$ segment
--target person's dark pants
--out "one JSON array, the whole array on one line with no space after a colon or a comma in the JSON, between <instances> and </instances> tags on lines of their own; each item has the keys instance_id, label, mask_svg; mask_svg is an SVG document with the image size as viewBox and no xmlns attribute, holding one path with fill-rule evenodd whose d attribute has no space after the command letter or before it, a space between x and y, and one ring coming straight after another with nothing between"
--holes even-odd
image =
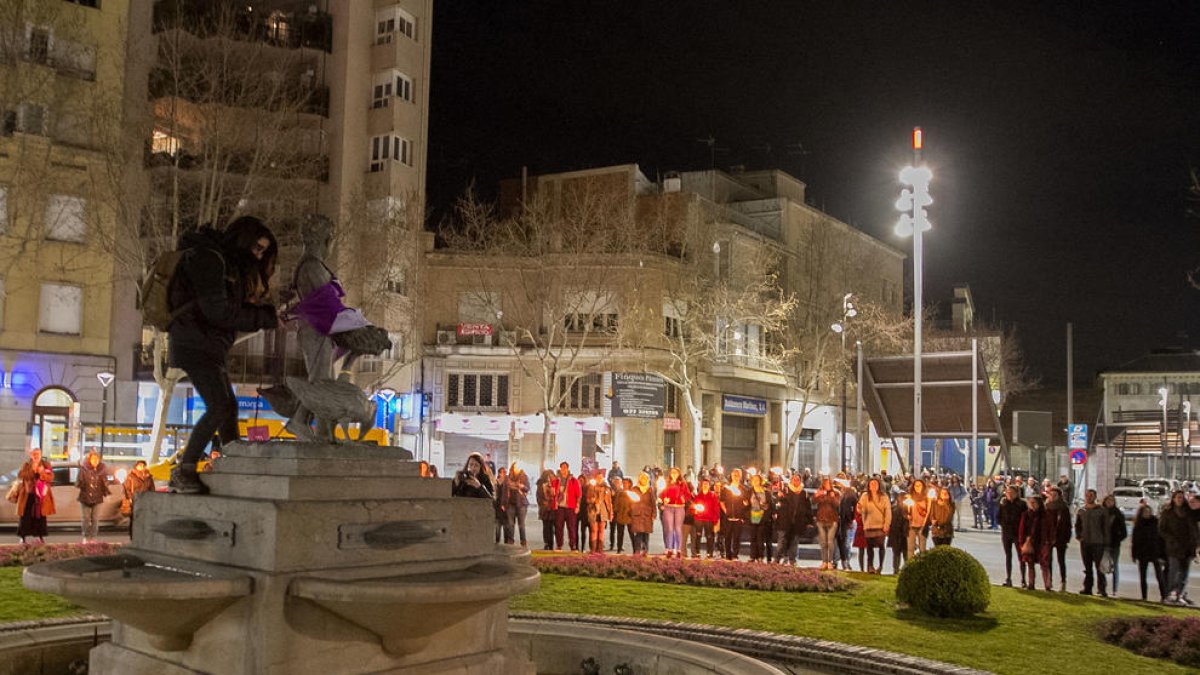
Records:
<instances>
[{"instance_id":1,"label":"person's dark pants","mask_svg":"<svg viewBox=\"0 0 1200 675\"><path fill-rule=\"evenodd\" d=\"M696 520L693 525L692 552L693 557L699 557L700 547L700 540L703 535L706 543L706 553L709 558L713 557L714 549L714 522Z\"/></svg>"},{"instance_id":2,"label":"person's dark pants","mask_svg":"<svg viewBox=\"0 0 1200 675\"><path fill-rule=\"evenodd\" d=\"M763 524L764 530L765 555L768 562L770 562L773 558L774 530L774 523L769 521Z\"/></svg>"},{"instance_id":3,"label":"person's dark pants","mask_svg":"<svg viewBox=\"0 0 1200 675\"><path fill-rule=\"evenodd\" d=\"M892 566L894 575L898 574L903 563L907 561L907 546L905 542L905 545L899 546L892 546L893 560Z\"/></svg>"},{"instance_id":4,"label":"person's dark pants","mask_svg":"<svg viewBox=\"0 0 1200 675\"><path fill-rule=\"evenodd\" d=\"M609 524L608 547L609 550L616 548L616 537L617 533L622 527L612 520Z\"/></svg>"},{"instance_id":5,"label":"person's dark pants","mask_svg":"<svg viewBox=\"0 0 1200 675\"><path fill-rule=\"evenodd\" d=\"M1182 597L1186 595L1189 575L1189 569L1192 557L1188 556L1182 558L1174 557L1168 557L1168 582L1167 593L1176 593L1178 597Z\"/></svg>"},{"instance_id":6,"label":"person's dark pants","mask_svg":"<svg viewBox=\"0 0 1200 675\"><path fill-rule=\"evenodd\" d=\"M731 560L736 560L740 554L742 530L743 524L741 520L727 519L725 528L724 553L726 559Z\"/></svg>"},{"instance_id":7,"label":"person's dark pants","mask_svg":"<svg viewBox=\"0 0 1200 675\"><path fill-rule=\"evenodd\" d=\"M756 524L749 524L751 544L751 561L762 561L765 550L765 539L767 531L766 525L762 523Z\"/></svg>"},{"instance_id":8,"label":"person's dark pants","mask_svg":"<svg viewBox=\"0 0 1200 675\"><path fill-rule=\"evenodd\" d=\"M686 556L688 551L691 551L696 545L695 539L697 532L694 522L690 523L686 522L682 526L681 544L680 557Z\"/></svg>"},{"instance_id":9,"label":"person's dark pants","mask_svg":"<svg viewBox=\"0 0 1200 675\"><path fill-rule=\"evenodd\" d=\"M998 512L998 504L995 502L987 505L988 517L991 529L996 529L998 526L997 520Z\"/></svg>"},{"instance_id":10,"label":"person's dark pants","mask_svg":"<svg viewBox=\"0 0 1200 675\"><path fill-rule=\"evenodd\" d=\"M882 570L885 557L885 538L881 536L879 537L866 538L866 553L868 570ZM877 566L874 561L874 553L878 551L879 560Z\"/></svg>"},{"instance_id":11,"label":"person's dark pants","mask_svg":"<svg viewBox=\"0 0 1200 675\"><path fill-rule=\"evenodd\" d=\"M229 444L239 439L237 403L229 376L224 364L200 361L193 363L184 362L179 365L187 375L197 393L203 400L206 407L205 412L196 422L178 462L183 465L196 465L203 456L205 447L218 435L221 444Z\"/></svg>"},{"instance_id":12,"label":"person's dark pants","mask_svg":"<svg viewBox=\"0 0 1200 675\"><path fill-rule=\"evenodd\" d=\"M616 548L619 553L623 553L626 534L628 531L628 534L631 546L633 541L633 533L630 525L626 524L619 524L613 523L616 527Z\"/></svg>"},{"instance_id":13,"label":"person's dark pants","mask_svg":"<svg viewBox=\"0 0 1200 675\"><path fill-rule=\"evenodd\" d=\"M527 546L527 539L525 522L528 506L521 504L515 506L509 505L505 513L507 520L505 530L505 543L511 544L515 543L514 538L514 534L519 533L519 541L522 546Z\"/></svg>"},{"instance_id":14,"label":"person's dark pants","mask_svg":"<svg viewBox=\"0 0 1200 675\"><path fill-rule=\"evenodd\" d=\"M1011 583L1011 576L1014 551L1017 547L1016 542L1016 535L1002 534L1002 544L1004 552L1005 560L1006 581Z\"/></svg>"},{"instance_id":15,"label":"person's dark pants","mask_svg":"<svg viewBox=\"0 0 1200 675\"><path fill-rule=\"evenodd\" d=\"M1147 567L1153 565L1155 578L1157 583L1160 595L1160 600L1165 599L1167 592L1166 586L1167 586L1164 570L1160 561L1156 559L1149 560L1141 558L1138 562L1138 570L1140 583L1141 597L1142 600L1147 600L1148 585L1146 577Z\"/></svg>"},{"instance_id":16,"label":"person's dark pants","mask_svg":"<svg viewBox=\"0 0 1200 675\"><path fill-rule=\"evenodd\" d=\"M1067 543L1059 545L1057 543L1054 547L1057 553L1057 559L1060 575L1060 581L1064 586L1066 582L1066 559ZM1053 552L1050 559L1051 565L1051 581L1053 577L1053 561L1054 557Z\"/></svg>"},{"instance_id":17,"label":"person's dark pants","mask_svg":"<svg viewBox=\"0 0 1200 675\"><path fill-rule=\"evenodd\" d=\"M557 510L546 518L542 520L542 531L544 547L545 550L551 550L555 548L555 528L557 516ZM561 536L560 543L561 545Z\"/></svg>"},{"instance_id":18,"label":"person's dark pants","mask_svg":"<svg viewBox=\"0 0 1200 675\"><path fill-rule=\"evenodd\" d=\"M576 514L576 522L578 529L578 542L591 542L591 524L587 517L586 512ZM572 550L577 550L576 544L572 543Z\"/></svg>"},{"instance_id":19,"label":"person's dark pants","mask_svg":"<svg viewBox=\"0 0 1200 675\"><path fill-rule=\"evenodd\" d=\"M649 532L632 532L631 528L631 543L633 548L633 552L636 556L638 554L645 555L648 553Z\"/></svg>"},{"instance_id":20,"label":"person's dark pants","mask_svg":"<svg viewBox=\"0 0 1200 675\"><path fill-rule=\"evenodd\" d=\"M843 565L848 567L850 559L850 543L848 535L850 528L854 521L842 521L839 526L838 534L836 540L838 553Z\"/></svg>"},{"instance_id":21,"label":"person's dark pants","mask_svg":"<svg viewBox=\"0 0 1200 675\"><path fill-rule=\"evenodd\" d=\"M1107 588L1106 575L1100 572L1100 563L1106 548L1104 544L1081 544L1081 553L1084 569L1083 594L1092 594L1094 579L1101 594L1105 594Z\"/></svg>"},{"instance_id":22,"label":"person's dark pants","mask_svg":"<svg viewBox=\"0 0 1200 675\"><path fill-rule=\"evenodd\" d=\"M787 529L775 527L774 561L780 563L787 562L793 564L796 562L797 544L797 535L793 532L789 532Z\"/></svg>"},{"instance_id":23,"label":"person's dark pants","mask_svg":"<svg viewBox=\"0 0 1200 675\"><path fill-rule=\"evenodd\" d=\"M561 507L556 509L555 520L555 548L561 550L563 546L564 528L566 528L571 550L577 550L578 546L577 514L575 509Z\"/></svg>"}]
</instances>

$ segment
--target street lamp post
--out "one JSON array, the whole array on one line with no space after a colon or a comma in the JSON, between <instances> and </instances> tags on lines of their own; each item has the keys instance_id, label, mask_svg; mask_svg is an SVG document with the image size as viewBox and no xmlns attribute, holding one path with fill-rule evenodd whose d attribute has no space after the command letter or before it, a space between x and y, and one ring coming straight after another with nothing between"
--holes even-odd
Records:
<instances>
[{"instance_id":1,"label":"street lamp post","mask_svg":"<svg viewBox=\"0 0 1200 675\"><path fill-rule=\"evenodd\" d=\"M913 236L914 300L913 310L914 318L913 457L914 471L921 452L922 430L922 355L923 251L922 236L931 226L924 207L933 204L928 189L933 173L927 168L920 165L920 154L923 147L922 130L918 127L913 130L914 163L900 171L900 182L911 187L903 189L896 205L897 209L904 212L895 228L897 236Z\"/></svg>"},{"instance_id":2,"label":"street lamp post","mask_svg":"<svg viewBox=\"0 0 1200 675\"><path fill-rule=\"evenodd\" d=\"M107 371L102 371L96 374L97 379L102 387L102 408L100 438L100 453L102 457L105 449L108 396L109 388L115 379L115 375L111 372Z\"/></svg>"},{"instance_id":3,"label":"street lamp post","mask_svg":"<svg viewBox=\"0 0 1200 675\"><path fill-rule=\"evenodd\" d=\"M842 299L842 316L840 321L836 322L831 326L831 330L840 335L843 361L845 357L847 321L857 315L857 310L853 302L853 292L847 292ZM843 372L842 391L841 431L840 440L840 455L841 469L846 470L848 462L846 443L847 421L847 377Z\"/></svg>"},{"instance_id":4,"label":"street lamp post","mask_svg":"<svg viewBox=\"0 0 1200 675\"><path fill-rule=\"evenodd\" d=\"M1159 403L1162 409L1161 451L1164 471L1168 468L1169 460L1169 448L1167 439L1168 423L1168 397L1169 389L1165 384L1157 390L1160 396Z\"/></svg>"},{"instance_id":5,"label":"street lamp post","mask_svg":"<svg viewBox=\"0 0 1200 675\"><path fill-rule=\"evenodd\" d=\"M1191 404L1190 400L1184 399L1181 404L1185 415L1185 421L1181 435L1181 447L1180 458L1184 464L1184 477L1192 476L1190 445L1190 424Z\"/></svg>"}]
</instances>

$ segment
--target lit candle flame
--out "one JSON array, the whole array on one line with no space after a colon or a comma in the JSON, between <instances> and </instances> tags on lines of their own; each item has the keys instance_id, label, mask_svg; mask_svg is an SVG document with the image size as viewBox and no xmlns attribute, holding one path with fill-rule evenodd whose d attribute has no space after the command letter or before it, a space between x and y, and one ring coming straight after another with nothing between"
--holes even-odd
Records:
<instances>
[{"instance_id":1,"label":"lit candle flame","mask_svg":"<svg viewBox=\"0 0 1200 675\"><path fill-rule=\"evenodd\" d=\"M906 498L903 503L907 507L911 509L915 505L915 501L911 498Z\"/></svg>"},{"instance_id":2,"label":"lit candle flame","mask_svg":"<svg viewBox=\"0 0 1200 675\"><path fill-rule=\"evenodd\" d=\"M635 491L631 490L626 492L628 498L633 502L640 502L640 495Z\"/></svg>"},{"instance_id":3,"label":"lit candle flame","mask_svg":"<svg viewBox=\"0 0 1200 675\"><path fill-rule=\"evenodd\" d=\"M741 496L740 487L735 484L730 484L728 487L729 491L735 495Z\"/></svg>"},{"instance_id":4,"label":"lit candle flame","mask_svg":"<svg viewBox=\"0 0 1200 675\"><path fill-rule=\"evenodd\" d=\"M752 476L757 475L758 471L755 467L751 467L746 470L746 472L748 476Z\"/></svg>"},{"instance_id":5,"label":"lit candle flame","mask_svg":"<svg viewBox=\"0 0 1200 675\"><path fill-rule=\"evenodd\" d=\"M704 504L699 503L694 504L694 509L695 513L702 513L706 510Z\"/></svg>"},{"instance_id":6,"label":"lit candle flame","mask_svg":"<svg viewBox=\"0 0 1200 675\"><path fill-rule=\"evenodd\" d=\"M778 475L783 475L783 471L782 467L771 467L771 472Z\"/></svg>"},{"instance_id":7,"label":"lit candle flame","mask_svg":"<svg viewBox=\"0 0 1200 675\"><path fill-rule=\"evenodd\" d=\"M666 480L663 476L657 479L656 484L657 490L660 492L664 490L666 486Z\"/></svg>"},{"instance_id":8,"label":"lit candle flame","mask_svg":"<svg viewBox=\"0 0 1200 675\"><path fill-rule=\"evenodd\" d=\"M589 485L593 485L592 486L596 485L596 481L593 477L593 479L589 479Z\"/></svg>"}]
</instances>

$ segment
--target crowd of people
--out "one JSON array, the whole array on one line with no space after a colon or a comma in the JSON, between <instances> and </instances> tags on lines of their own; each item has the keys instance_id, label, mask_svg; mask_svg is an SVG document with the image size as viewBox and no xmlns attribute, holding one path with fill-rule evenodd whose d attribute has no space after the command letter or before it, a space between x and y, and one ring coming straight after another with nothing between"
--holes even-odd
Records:
<instances>
[{"instance_id":1,"label":"crowd of people","mask_svg":"<svg viewBox=\"0 0 1200 675\"><path fill-rule=\"evenodd\" d=\"M645 557L657 521L667 558L741 559L746 540L750 562L796 565L798 545L816 538L823 570L851 570L855 551L859 571L882 575L890 551L892 573L898 573L907 559L931 546L951 545L968 508L976 530L998 530L1005 558L1005 586L1012 586L1015 561L1021 588L1053 591L1057 563L1059 591L1066 591L1067 551L1072 540L1078 541L1084 576L1082 594L1108 596L1109 579L1116 593L1122 541L1131 539L1131 556L1138 566L1142 598L1147 599L1147 570L1152 568L1162 603L1193 604L1187 594L1188 568L1199 544L1200 498L1179 490L1157 515L1149 504L1141 505L1130 528L1111 494L1098 501L1096 490L1086 490L1081 506L1072 510L1073 487L1065 475L1057 483L997 475L981 485L966 487L958 475L925 473L894 478L888 474L817 476L813 472L712 467L697 474L691 469L646 467L635 476L627 476L619 464L574 475L568 462L544 472L533 485L516 464L496 472L482 456L474 453L454 478L454 495L489 498L496 506L496 541L526 545L525 520L532 488L545 550L626 553Z\"/></svg>"}]
</instances>

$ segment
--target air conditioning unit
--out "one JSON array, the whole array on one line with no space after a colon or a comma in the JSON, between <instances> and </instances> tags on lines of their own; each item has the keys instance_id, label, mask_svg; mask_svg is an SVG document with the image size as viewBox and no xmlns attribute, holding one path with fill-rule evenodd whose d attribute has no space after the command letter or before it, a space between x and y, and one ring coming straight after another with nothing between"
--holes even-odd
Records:
<instances>
[{"instance_id":1,"label":"air conditioning unit","mask_svg":"<svg viewBox=\"0 0 1200 675\"><path fill-rule=\"evenodd\" d=\"M516 331L501 331L499 334L499 340L497 344L501 346L511 346L516 344L517 339L517 335Z\"/></svg>"},{"instance_id":2,"label":"air conditioning unit","mask_svg":"<svg viewBox=\"0 0 1200 675\"><path fill-rule=\"evenodd\" d=\"M457 336L455 331L451 330L437 330L437 345L441 346L448 345L453 345L457 343Z\"/></svg>"},{"instance_id":3,"label":"air conditioning unit","mask_svg":"<svg viewBox=\"0 0 1200 675\"><path fill-rule=\"evenodd\" d=\"M472 345L491 345L491 335L478 335L472 335Z\"/></svg>"},{"instance_id":4,"label":"air conditioning unit","mask_svg":"<svg viewBox=\"0 0 1200 675\"><path fill-rule=\"evenodd\" d=\"M701 428L701 441L713 441L713 429L706 427Z\"/></svg>"}]
</instances>

